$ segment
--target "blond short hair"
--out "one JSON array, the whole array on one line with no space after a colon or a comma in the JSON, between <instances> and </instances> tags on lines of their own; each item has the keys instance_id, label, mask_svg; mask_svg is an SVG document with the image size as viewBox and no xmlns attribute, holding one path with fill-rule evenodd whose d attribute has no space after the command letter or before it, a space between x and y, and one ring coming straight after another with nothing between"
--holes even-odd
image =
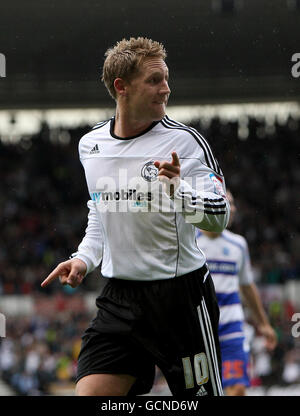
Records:
<instances>
[{"instance_id":1,"label":"blond short hair","mask_svg":"<svg viewBox=\"0 0 300 416\"><path fill-rule=\"evenodd\" d=\"M116 99L116 92L114 86L114 82L116 78L121 78L129 82L137 72L143 60L148 57L156 57L165 60L167 55L166 51L163 45L160 43L147 38L141 37L135 38L131 37L129 40L123 39L114 46L108 49L105 54L106 58L104 62L102 76L101 80L103 81L108 91L112 98Z\"/></svg>"}]
</instances>

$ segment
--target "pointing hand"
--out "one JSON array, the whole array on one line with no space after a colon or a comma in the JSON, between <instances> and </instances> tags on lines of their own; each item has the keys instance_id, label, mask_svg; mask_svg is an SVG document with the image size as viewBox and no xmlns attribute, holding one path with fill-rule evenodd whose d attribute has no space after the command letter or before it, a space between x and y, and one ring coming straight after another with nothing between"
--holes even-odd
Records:
<instances>
[{"instance_id":1,"label":"pointing hand","mask_svg":"<svg viewBox=\"0 0 300 416\"><path fill-rule=\"evenodd\" d=\"M87 267L85 263L82 260L74 258L61 263L53 270L41 284L41 287L45 287L53 281L59 278L62 285L66 285L67 284L74 288L78 286L82 281L85 275Z\"/></svg>"},{"instance_id":2,"label":"pointing hand","mask_svg":"<svg viewBox=\"0 0 300 416\"><path fill-rule=\"evenodd\" d=\"M180 183L180 161L178 156L175 150L172 154L172 162L166 161L158 162L160 161L155 161L154 164L159 170L158 177L160 181L164 184L164 190L169 196L173 196L174 192L178 187Z\"/></svg>"}]
</instances>

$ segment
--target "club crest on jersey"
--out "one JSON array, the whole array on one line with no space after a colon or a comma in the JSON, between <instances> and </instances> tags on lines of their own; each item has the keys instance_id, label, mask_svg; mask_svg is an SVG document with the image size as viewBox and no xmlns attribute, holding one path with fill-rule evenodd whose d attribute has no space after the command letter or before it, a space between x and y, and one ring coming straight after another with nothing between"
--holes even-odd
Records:
<instances>
[{"instance_id":1,"label":"club crest on jersey","mask_svg":"<svg viewBox=\"0 0 300 416\"><path fill-rule=\"evenodd\" d=\"M214 185L214 192L224 197L225 196L222 184L223 182L223 180L218 176L212 173L209 176Z\"/></svg>"},{"instance_id":2,"label":"club crest on jersey","mask_svg":"<svg viewBox=\"0 0 300 416\"><path fill-rule=\"evenodd\" d=\"M156 166L154 165L154 161L148 161L143 167L141 171L141 175L146 181L151 182L156 180L158 175L158 170Z\"/></svg>"}]
</instances>

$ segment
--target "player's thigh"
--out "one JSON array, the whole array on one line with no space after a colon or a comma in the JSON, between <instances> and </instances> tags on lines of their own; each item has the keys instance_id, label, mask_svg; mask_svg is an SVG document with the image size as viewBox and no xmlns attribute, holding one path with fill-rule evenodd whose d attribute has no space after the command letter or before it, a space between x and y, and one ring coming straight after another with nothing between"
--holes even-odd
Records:
<instances>
[{"instance_id":1,"label":"player's thigh","mask_svg":"<svg viewBox=\"0 0 300 416\"><path fill-rule=\"evenodd\" d=\"M78 396L126 396L134 383L136 378L130 375L118 374L91 374L81 378L77 383L75 393Z\"/></svg>"}]
</instances>

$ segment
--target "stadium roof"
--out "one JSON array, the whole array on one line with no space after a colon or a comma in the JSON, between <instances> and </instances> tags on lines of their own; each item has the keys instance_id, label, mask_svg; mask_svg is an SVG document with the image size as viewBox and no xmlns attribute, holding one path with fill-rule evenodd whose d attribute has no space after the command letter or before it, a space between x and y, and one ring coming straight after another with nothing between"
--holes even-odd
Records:
<instances>
[{"instance_id":1,"label":"stadium roof","mask_svg":"<svg viewBox=\"0 0 300 416\"><path fill-rule=\"evenodd\" d=\"M291 58L296 53L300 53L300 10L296 7L300 2L296 0L223 0L154 0L147 2L132 0L101 0L47 0L40 2L36 0L11 0L1 5L0 28L0 52L6 57L6 77L0 78L0 108L55 108L114 106L100 80L100 73L105 50L123 37L144 35L163 42L168 50L168 63L171 70L171 105L217 103L253 101L298 101L300 96L300 78L293 78L291 71L293 65Z\"/></svg>"}]
</instances>

